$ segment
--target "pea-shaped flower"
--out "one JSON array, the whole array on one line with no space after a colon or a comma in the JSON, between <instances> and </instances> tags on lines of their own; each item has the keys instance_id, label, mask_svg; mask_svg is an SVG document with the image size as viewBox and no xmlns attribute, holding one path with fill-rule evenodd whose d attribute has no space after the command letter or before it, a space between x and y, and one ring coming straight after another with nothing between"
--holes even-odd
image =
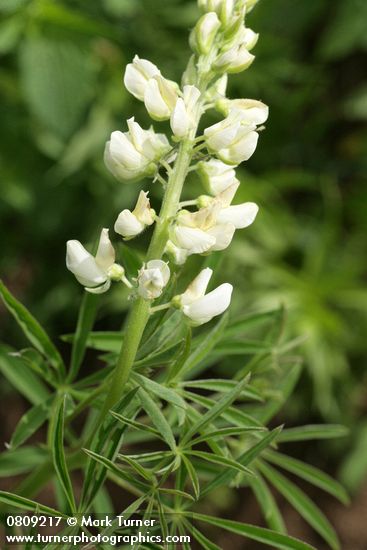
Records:
<instances>
[{"instance_id":1,"label":"pea-shaped flower","mask_svg":"<svg viewBox=\"0 0 367 550\"><path fill-rule=\"evenodd\" d=\"M221 23L218 16L215 12L209 12L202 16L199 20L192 32L190 38L191 48L199 54L207 54L210 50L213 44L217 32L221 26Z\"/></svg>"},{"instance_id":2,"label":"pea-shaped flower","mask_svg":"<svg viewBox=\"0 0 367 550\"><path fill-rule=\"evenodd\" d=\"M152 300L157 298L161 295L164 288L168 283L170 276L170 270L167 263L161 260L151 260L140 269L137 280L138 282L138 292L140 296L147 300Z\"/></svg>"},{"instance_id":3,"label":"pea-shaped flower","mask_svg":"<svg viewBox=\"0 0 367 550\"><path fill-rule=\"evenodd\" d=\"M185 85L183 91L183 98L178 98L170 119L171 128L176 138L181 139L185 138L195 126L196 122L196 113L199 99L201 95L199 89L192 85Z\"/></svg>"},{"instance_id":4,"label":"pea-shaped flower","mask_svg":"<svg viewBox=\"0 0 367 550\"><path fill-rule=\"evenodd\" d=\"M89 292L97 294L102 293L108 290L112 281L122 281L130 287L131 285L125 277L125 272L123 267L115 263L115 251L110 241L108 233L108 229L104 228L101 232L97 253L95 257L90 254L78 240L69 240L67 243L66 266L75 276L76 278L85 288Z\"/></svg>"},{"instance_id":5,"label":"pea-shaped flower","mask_svg":"<svg viewBox=\"0 0 367 550\"><path fill-rule=\"evenodd\" d=\"M234 12L235 0L198 0L199 8L206 12L215 12L217 14L224 24L228 23Z\"/></svg>"},{"instance_id":6,"label":"pea-shaped flower","mask_svg":"<svg viewBox=\"0 0 367 550\"><path fill-rule=\"evenodd\" d=\"M124 78L124 83L127 90L138 99L142 101L144 100L145 91L149 80L155 76L160 75L160 71L154 64L147 60L141 59L136 55L131 63L126 66Z\"/></svg>"},{"instance_id":7,"label":"pea-shaped flower","mask_svg":"<svg viewBox=\"0 0 367 550\"><path fill-rule=\"evenodd\" d=\"M193 326L198 326L210 321L214 317L223 313L229 307L233 288L231 284L226 282L207 294L205 294L213 272L209 267L200 272L198 276L193 280L184 293L175 297L172 302L177 308L181 309L184 314Z\"/></svg>"},{"instance_id":8,"label":"pea-shaped flower","mask_svg":"<svg viewBox=\"0 0 367 550\"><path fill-rule=\"evenodd\" d=\"M267 105L260 101L251 99L230 99L222 98L216 102L216 108L225 116L229 115L231 111L236 111L241 114L242 123L259 125L265 123L269 115L269 109Z\"/></svg>"},{"instance_id":9,"label":"pea-shaped flower","mask_svg":"<svg viewBox=\"0 0 367 550\"><path fill-rule=\"evenodd\" d=\"M106 166L115 177L121 181L128 182L144 176L151 176L155 174L157 167L157 162L172 148L164 134L156 134L152 128L145 130L132 118L127 121L129 131L124 133L119 131L112 132L110 140L106 144L104 158Z\"/></svg>"},{"instance_id":10,"label":"pea-shaped flower","mask_svg":"<svg viewBox=\"0 0 367 550\"><path fill-rule=\"evenodd\" d=\"M212 195L216 196L235 183L240 182L236 177L236 171L230 166L217 159L211 159L208 161L201 161L198 165L198 173L206 190Z\"/></svg>"},{"instance_id":11,"label":"pea-shaped flower","mask_svg":"<svg viewBox=\"0 0 367 550\"><path fill-rule=\"evenodd\" d=\"M139 234L148 226L152 225L155 220L155 213L154 209L150 208L150 203L147 192L141 191L138 198L136 205L133 211L125 209L119 214L114 226L115 232L121 235L125 239L131 239Z\"/></svg>"},{"instance_id":12,"label":"pea-shaped flower","mask_svg":"<svg viewBox=\"0 0 367 550\"><path fill-rule=\"evenodd\" d=\"M145 88L144 97L144 102L149 115L155 120L161 121L169 119L176 104L178 98L179 86L174 82L166 79L160 75L156 75L148 81Z\"/></svg>"},{"instance_id":13,"label":"pea-shaped flower","mask_svg":"<svg viewBox=\"0 0 367 550\"><path fill-rule=\"evenodd\" d=\"M237 165L249 159L255 151L259 137L256 131L256 124L247 124L243 122L244 114L238 109L233 109L225 119L211 126L204 131L207 146L210 151L218 156L223 162L233 165Z\"/></svg>"}]
</instances>

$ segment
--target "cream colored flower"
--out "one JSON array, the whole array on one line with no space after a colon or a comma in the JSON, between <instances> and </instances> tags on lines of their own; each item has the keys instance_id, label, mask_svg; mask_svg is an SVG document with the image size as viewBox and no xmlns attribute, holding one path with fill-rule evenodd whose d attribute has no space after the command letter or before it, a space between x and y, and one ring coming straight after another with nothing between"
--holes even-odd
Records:
<instances>
[{"instance_id":1,"label":"cream colored flower","mask_svg":"<svg viewBox=\"0 0 367 550\"><path fill-rule=\"evenodd\" d=\"M163 134L156 134L153 129L143 130L136 121L132 118L127 121L129 131L125 133L118 131L113 132L110 139L106 144L104 158L106 166L115 177L121 181L128 182L144 176L151 176L155 174L157 167L157 163L161 157L169 152L171 147L165 135Z\"/></svg>"},{"instance_id":2,"label":"cream colored flower","mask_svg":"<svg viewBox=\"0 0 367 550\"><path fill-rule=\"evenodd\" d=\"M133 211L125 209L119 214L114 226L115 232L119 234L126 239L130 239L141 233L146 227L152 225L155 220L155 211L150 206L150 202L148 198L148 193L141 191L139 195L137 203Z\"/></svg>"},{"instance_id":3,"label":"cream colored flower","mask_svg":"<svg viewBox=\"0 0 367 550\"><path fill-rule=\"evenodd\" d=\"M213 272L209 267L200 272L198 276L191 283L183 294L177 296L173 299L173 303L182 310L184 314L190 321L192 325L197 326L208 322L214 317L223 313L229 307L233 288L228 282L221 285L214 290L205 295L205 293Z\"/></svg>"},{"instance_id":4,"label":"cream colored flower","mask_svg":"<svg viewBox=\"0 0 367 550\"><path fill-rule=\"evenodd\" d=\"M111 284L111 280L122 281L129 286L131 286L125 277L125 272L123 267L115 263L115 252L108 235L108 229L104 228L101 233L97 252L95 258L90 254L78 240L69 240L67 243L66 266L75 276L78 281L83 285L88 292L97 294L102 293L108 290Z\"/></svg>"},{"instance_id":5,"label":"cream colored flower","mask_svg":"<svg viewBox=\"0 0 367 550\"><path fill-rule=\"evenodd\" d=\"M138 292L140 296L147 300L152 300L157 298L161 295L164 288L168 283L170 276L170 270L167 263L161 260L151 260L139 271L138 278Z\"/></svg>"}]
</instances>

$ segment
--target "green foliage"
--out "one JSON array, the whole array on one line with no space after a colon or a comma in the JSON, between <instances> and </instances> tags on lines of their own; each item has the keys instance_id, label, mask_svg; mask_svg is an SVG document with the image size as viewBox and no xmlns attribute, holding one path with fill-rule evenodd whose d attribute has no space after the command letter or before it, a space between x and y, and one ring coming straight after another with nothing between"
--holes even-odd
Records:
<instances>
[{"instance_id":1,"label":"green foliage","mask_svg":"<svg viewBox=\"0 0 367 550\"><path fill-rule=\"evenodd\" d=\"M279 334L279 310L232 320L225 319L198 333L186 348L184 364L190 367L177 369L177 359L182 353L182 340L177 338L171 346L171 358L155 365L154 374L142 362L145 353L149 356L157 353L152 338L157 333L156 345L160 350L177 321L177 313L164 316L157 328L154 317L149 322L136 365L125 394L112 410L101 430L83 429L76 448L70 422L87 409L90 419L84 426L94 426L102 403L94 397L103 377L88 376L69 382L68 399L56 387L54 396L47 394L47 401L33 406L20 421L10 444L10 450L0 458L0 474L5 475L41 468L46 472L36 490L50 479L53 469L45 466L51 458L64 498L59 499L60 514L110 507L103 492L106 479L137 497L135 510L146 502L147 510L158 513L163 531L183 533L189 530L189 516L200 522L200 527L193 526L193 535L203 548L217 548L200 529L207 523L276 548L300 549L312 547L287 535L283 519L268 485L273 485L334 549L339 547L335 533L322 513L300 489L271 466L275 465L324 490L344 502L348 500L345 490L331 478L317 469L278 451L277 446L284 442L342 436L345 432L337 425L269 430L259 419L266 423L278 410L294 386L295 379L290 376L287 355L289 347ZM211 502L211 494L229 486L250 488L258 501L270 530L199 513L201 503ZM252 338L268 342L269 352L253 350L243 357L243 373L236 382L227 378L205 378L187 381L188 372L196 369L204 376L206 371L215 372L218 368L218 357L211 342L215 338L219 346L226 347L235 337L242 341ZM82 359L86 345L97 352L109 350L108 363L118 354L118 346L110 345L121 333L89 335L92 323L83 300L76 334L67 338ZM22 488L34 484L34 473L20 487L20 496L2 493L0 499L5 504L52 514L57 513L22 496ZM49 424L48 448L22 446L45 421ZM84 480L81 498L76 506L70 472L83 465ZM282 397L271 392L273 375L278 379L282 372L287 383L279 386ZM70 372L75 372L75 355L71 354ZM21 353L16 359L23 367L27 363ZM174 510L180 519L174 520ZM274 364L275 349L278 358Z\"/></svg>"}]
</instances>

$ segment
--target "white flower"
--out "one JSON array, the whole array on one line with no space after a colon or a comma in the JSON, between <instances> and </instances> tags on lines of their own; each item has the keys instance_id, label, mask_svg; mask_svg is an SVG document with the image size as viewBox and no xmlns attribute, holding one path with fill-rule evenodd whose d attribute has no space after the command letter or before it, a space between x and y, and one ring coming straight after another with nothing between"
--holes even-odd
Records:
<instances>
[{"instance_id":1,"label":"white flower","mask_svg":"<svg viewBox=\"0 0 367 550\"><path fill-rule=\"evenodd\" d=\"M213 44L217 32L221 26L221 23L216 12L209 12L202 16L197 23L190 37L190 42L192 47L197 53L206 55L210 50Z\"/></svg>"},{"instance_id":2,"label":"white flower","mask_svg":"<svg viewBox=\"0 0 367 550\"><path fill-rule=\"evenodd\" d=\"M169 142L164 134L156 134L153 129L144 130L132 118L127 121L129 132L123 133L119 131L112 132L110 140L106 144L104 158L106 166L115 177L122 181L132 181L142 176L154 175L157 167L157 161L171 149Z\"/></svg>"},{"instance_id":3,"label":"white flower","mask_svg":"<svg viewBox=\"0 0 367 550\"><path fill-rule=\"evenodd\" d=\"M214 63L214 68L227 73L237 73L241 72L246 69L251 65L255 58L248 50L245 45L241 44L242 45L236 45L229 49L229 50L222 53L217 57Z\"/></svg>"},{"instance_id":4,"label":"white flower","mask_svg":"<svg viewBox=\"0 0 367 550\"><path fill-rule=\"evenodd\" d=\"M176 104L178 98L179 86L174 82L166 79L160 75L156 75L147 82L144 94L144 102L149 115L155 120L161 121L169 119Z\"/></svg>"},{"instance_id":5,"label":"white flower","mask_svg":"<svg viewBox=\"0 0 367 550\"><path fill-rule=\"evenodd\" d=\"M178 98L174 109L172 113L170 122L172 131L177 138L181 139L187 136L190 131L195 128L196 122L196 116L198 101L201 95L199 90L194 85L185 85L183 91L183 98Z\"/></svg>"},{"instance_id":6,"label":"white flower","mask_svg":"<svg viewBox=\"0 0 367 550\"><path fill-rule=\"evenodd\" d=\"M251 157L255 150L257 145L258 137L255 124L245 124L243 121L244 115L239 109L233 109L225 119L208 128L204 132L207 146L210 151L215 153L222 161L228 164L237 165Z\"/></svg>"},{"instance_id":7,"label":"white flower","mask_svg":"<svg viewBox=\"0 0 367 550\"><path fill-rule=\"evenodd\" d=\"M101 233L97 252L95 258L90 254L78 240L69 240L67 243L66 266L75 276L78 281L85 287L87 291L97 294L107 291L109 288L112 280L125 280L123 267L115 263L115 252L108 235L108 229L104 228Z\"/></svg>"},{"instance_id":8,"label":"white flower","mask_svg":"<svg viewBox=\"0 0 367 550\"><path fill-rule=\"evenodd\" d=\"M234 99L232 100L223 98L216 102L216 107L224 116L228 116L231 111L235 110L238 112L242 113L242 123L259 125L265 123L268 118L269 112L268 106L260 101L251 99Z\"/></svg>"},{"instance_id":9,"label":"white flower","mask_svg":"<svg viewBox=\"0 0 367 550\"><path fill-rule=\"evenodd\" d=\"M154 224L155 218L155 211L150 206L150 202L148 198L148 193L141 191L140 193L134 210L132 211L125 209L119 214L114 226L115 232L128 239L134 237L142 232L146 226Z\"/></svg>"},{"instance_id":10,"label":"white flower","mask_svg":"<svg viewBox=\"0 0 367 550\"><path fill-rule=\"evenodd\" d=\"M152 300L160 296L170 277L170 270L166 262L159 260L151 260L139 271L138 278L138 292L140 296L147 300Z\"/></svg>"},{"instance_id":11,"label":"white flower","mask_svg":"<svg viewBox=\"0 0 367 550\"><path fill-rule=\"evenodd\" d=\"M200 272L198 276L191 283L184 293L174 298L173 303L182 310L184 314L195 327L210 321L214 317L223 313L229 307L233 288L228 282L221 285L214 290L205 295L205 293L213 272L209 267Z\"/></svg>"},{"instance_id":12,"label":"white flower","mask_svg":"<svg viewBox=\"0 0 367 550\"><path fill-rule=\"evenodd\" d=\"M169 245L166 250L179 265L185 262L188 256L194 254L203 254L226 249L230 245L236 229L242 229L252 224L256 217L259 207L254 203L248 202L237 205L231 205L240 182L236 180L214 198L206 197L210 204L193 213L186 210L182 210L178 213L175 225L171 228Z\"/></svg>"},{"instance_id":13,"label":"white flower","mask_svg":"<svg viewBox=\"0 0 367 550\"><path fill-rule=\"evenodd\" d=\"M221 161L217 159L211 159L208 161L201 161L198 165L198 173L207 191L215 196L222 192L235 183L239 183L234 169Z\"/></svg>"},{"instance_id":14,"label":"white flower","mask_svg":"<svg viewBox=\"0 0 367 550\"><path fill-rule=\"evenodd\" d=\"M138 99L142 101L144 100L145 91L149 80L156 75L160 75L160 71L154 64L147 60L141 59L136 55L133 60L133 63L128 64L125 71L124 79L124 83L127 90Z\"/></svg>"}]
</instances>

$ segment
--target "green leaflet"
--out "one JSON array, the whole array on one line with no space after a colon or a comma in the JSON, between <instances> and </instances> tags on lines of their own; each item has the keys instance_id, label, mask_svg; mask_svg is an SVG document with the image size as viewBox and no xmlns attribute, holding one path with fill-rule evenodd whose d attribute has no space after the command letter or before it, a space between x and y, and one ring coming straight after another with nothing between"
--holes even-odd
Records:
<instances>
[{"instance_id":1,"label":"green leaflet","mask_svg":"<svg viewBox=\"0 0 367 550\"><path fill-rule=\"evenodd\" d=\"M20 508L25 511L31 511L37 513L41 513L52 516L65 518L67 516L59 511L31 500L14 494L9 492L0 491L0 502L1 502L9 506L13 506L17 508Z\"/></svg>"},{"instance_id":2,"label":"green leaflet","mask_svg":"<svg viewBox=\"0 0 367 550\"><path fill-rule=\"evenodd\" d=\"M149 393L151 393L171 404L175 407L176 411L179 421L179 425L183 425L185 421L187 405L185 401L181 396L176 390L165 385L161 383L156 382L149 378L141 375L137 373L132 373L131 378L135 380L139 386L145 389Z\"/></svg>"},{"instance_id":3,"label":"green leaflet","mask_svg":"<svg viewBox=\"0 0 367 550\"><path fill-rule=\"evenodd\" d=\"M268 480L290 503L309 524L323 537L333 550L338 550L340 546L338 539L332 526L324 515L308 496L303 493L297 486L273 468L262 462L259 465L260 470Z\"/></svg>"},{"instance_id":4,"label":"green leaflet","mask_svg":"<svg viewBox=\"0 0 367 550\"><path fill-rule=\"evenodd\" d=\"M123 434L126 429L126 425L121 427L118 424L115 418L109 418L96 435L96 439L92 441L92 450L98 454L103 452L108 459L112 458L117 454L117 450ZM101 469L97 470L97 461L91 460L86 469L85 477L80 505L86 507L93 499L102 485L106 474L106 469ZM133 400L139 388L135 388L127 394L114 406L113 411L121 413L129 407Z\"/></svg>"},{"instance_id":5,"label":"green leaflet","mask_svg":"<svg viewBox=\"0 0 367 550\"><path fill-rule=\"evenodd\" d=\"M52 447L52 454L55 470L68 502L71 512L76 512L75 498L74 497L72 484L66 463L64 448L64 426L65 400L66 396L61 396L56 403L54 414L54 418L52 422L50 432L51 434L50 439Z\"/></svg>"},{"instance_id":6,"label":"green leaflet","mask_svg":"<svg viewBox=\"0 0 367 550\"><path fill-rule=\"evenodd\" d=\"M253 472L241 464L241 463L227 457L213 453L209 453L204 451L192 451L186 450L185 453L195 457L200 458L206 461L233 469L251 476L253 475Z\"/></svg>"},{"instance_id":7,"label":"green leaflet","mask_svg":"<svg viewBox=\"0 0 367 550\"><path fill-rule=\"evenodd\" d=\"M85 291L80 308L79 313L75 335L73 337L72 353L71 357L70 368L67 379L69 381L73 381L76 377L84 357L88 339L88 336L93 326L100 297Z\"/></svg>"},{"instance_id":8,"label":"green leaflet","mask_svg":"<svg viewBox=\"0 0 367 550\"><path fill-rule=\"evenodd\" d=\"M236 461L244 466L248 465L259 456L261 452L265 449L278 437L281 430L281 426L272 431L262 438L259 442L236 458ZM232 470L222 472L222 473L217 476L210 482L206 486L202 493L204 495L221 485L227 484L234 478L235 474Z\"/></svg>"},{"instance_id":9,"label":"green leaflet","mask_svg":"<svg viewBox=\"0 0 367 550\"><path fill-rule=\"evenodd\" d=\"M61 373L65 372L63 361L58 351L51 341L46 333L39 323L23 305L10 293L1 280L0 281L0 295L5 305L23 331L25 335L34 347L40 351L48 360L51 365Z\"/></svg>"},{"instance_id":10,"label":"green leaflet","mask_svg":"<svg viewBox=\"0 0 367 550\"><path fill-rule=\"evenodd\" d=\"M7 348L0 346L0 370L10 383L29 401L33 404L36 405L43 403L49 398L49 391L41 379L31 370L26 361L23 360L22 357L16 354L11 354Z\"/></svg>"},{"instance_id":11,"label":"green leaflet","mask_svg":"<svg viewBox=\"0 0 367 550\"><path fill-rule=\"evenodd\" d=\"M146 391L140 388L138 393L138 397L140 401L142 408L144 409L151 419L156 428L161 434L173 452L176 448L175 439L171 428L168 422L159 407Z\"/></svg>"},{"instance_id":12,"label":"green leaflet","mask_svg":"<svg viewBox=\"0 0 367 550\"><path fill-rule=\"evenodd\" d=\"M121 478L131 484L138 489L145 492L149 491L149 486L127 473L119 467L111 460L99 454L89 450L85 449L84 450L85 453L96 462L102 465L110 472L114 475Z\"/></svg>"},{"instance_id":13,"label":"green leaflet","mask_svg":"<svg viewBox=\"0 0 367 550\"><path fill-rule=\"evenodd\" d=\"M206 379L200 380L186 381L182 383L182 386L190 388L201 388L216 392L227 392L237 386L238 382L234 380L224 379ZM241 396L246 397L250 399L260 401L264 401L259 391L254 388L247 386L242 392Z\"/></svg>"},{"instance_id":14,"label":"green leaflet","mask_svg":"<svg viewBox=\"0 0 367 550\"><path fill-rule=\"evenodd\" d=\"M50 408L54 398L52 395L45 401L29 409L20 419L12 435L9 445L9 449L15 449L21 445L32 435L38 430L47 419L49 415Z\"/></svg>"},{"instance_id":15,"label":"green leaflet","mask_svg":"<svg viewBox=\"0 0 367 550\"><path fill-rule=\"evenodd\" d=\"M22 447L15 450L11 449L0 454L0 478L8 477L17 475L31 471L44 461L48 456L48 452L37 447Z\"/></svg>"},{"instance_id":16,"label":"green leaflet","mask_svg":"<svg viewBox=\"0 0 367 550\"><path fill-rule=\"evenodd\" d=\"M180 372L180 378L184 378L188 372L192 370L196 366L211 352L217 343L221 338L224 330L228 322L228 315L229 314L225 313L216 324L213 329L209 331L194 350L188 357L185 362L182 366Z\"/></svg>"},{"instance_id":17,"label":"green leaflet","mask_svg":"<svg viewBox=\"0 0 367 550\"><path fill-rule=\"evenodd\" d=\"M269 528L281 533L286 533L286 528L281 513L273 496L266 483L257 471L255 476L251 477L248 481L262 510L265 519L269 527Z\"/></svg>"},{"instance_id":18,"label":"green leaflet","mask_svg":"<svg viewBox=\"0 0 367 550\"><path fill-rule=\"evenodd\" d=\"M182 459L186 469L192 485L195 495L196 500L198 500L200 496L200 484L198 476L194 466L193 465L189 458L184 454L182 454Z\"/></svg>"},{"instance_id":19,"label":"green leaflet","mask_svg":"<svg viewBox=\"0 0 367 550\"><path fill-rule=\"evenodd\" d=\"M216 526L234 533L257 541L270 546L274 549L287 550L316 550L315 548L292 537L252 525L205 515L194 513L193 515L194 519Z\"/></svg>"},{"instance_id":20,"label":"green leaflet","mask_svg":"<svg viewBox=\"0 0 367 550\"><path fill-rule=\"evenodd\" d=\"M298 476L305 480L329 493L346 505L349 503L349 498L347 493L341 484L320 470L299 460L280 453L268 450L264 455L267 460Z\"/></svg>"},{"instance_id":21,"label":"green leaflet","mask_svg":"<svg viewBox=\"0 0 367 550\"><path fill-rule=\"evenodd\" d=\"M325 424L323 425L309 425L293 428L289 428L285 429L279 438L279 442L289 442L324 439L330 439L348 436L349 430L345 426L329 424Z\"/></svg>"},{"instance_id":22,"label":"green leaflet","mask_svg":"<svg viewBox=\"0 0 367 550\"><path fill-rule=\"evenodd\" d=\"M181 444L184 445L189 441L193 435L209 424L224 412L233 402L241 392L244 387L248 382L248 378L245 378L243 381L238 383L236 387L226 394L210 409L200 418L200 420L193 425L184 436L182 439Z\"/></svg>"}]
</instances>

